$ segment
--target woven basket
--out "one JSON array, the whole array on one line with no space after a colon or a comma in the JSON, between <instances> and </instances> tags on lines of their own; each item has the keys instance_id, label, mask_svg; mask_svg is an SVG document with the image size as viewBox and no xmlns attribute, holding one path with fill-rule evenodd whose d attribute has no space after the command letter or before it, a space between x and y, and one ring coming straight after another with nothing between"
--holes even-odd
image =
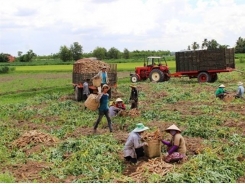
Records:
<instances>
[{"instance_id":1,"label":"woven basket","mask_svg":"<svg viewBox=\"0 0 245 184\"><path fill-rule=\"evenodd\" d=\"M90 94L84 103L85 107L87 107L89 109L94 111L98 109L99 105L98 101L97 103L96 100L97 95L95 94Z\"/></svg>"},{"instance_id":2,"label":"woven basket","mask_svg":"<svg viewBox=\"0 0 245 184\"><path fill-rule=\"evenodd\" d=\"M99 77L97 78L95 78L92 80L93 86L98 87L102 86L101 85L101 78Z\"/></svg>"},{"instance_id":3,"label":"woven basket","mask_svg":"<svg viewBox=\"0 0 245 184\"><path fill-rule=\"evenodd\" d=\"M150 158L159 157L161 152L161 145L159 140L149 140L148 142L147 140L148 146L144 146L144 151L146 156Z\"/></svg>"}]
</instances>

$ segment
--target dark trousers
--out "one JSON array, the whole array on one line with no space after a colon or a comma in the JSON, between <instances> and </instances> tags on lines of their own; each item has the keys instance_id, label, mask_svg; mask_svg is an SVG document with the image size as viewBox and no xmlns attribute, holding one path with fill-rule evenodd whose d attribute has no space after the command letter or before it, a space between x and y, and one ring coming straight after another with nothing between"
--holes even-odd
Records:
<instances>
[{"instance_id":1,"label":"dark trousers","mask_svg":"<svg viewBox=\"0 0 245 184\"><path fill-rule=\"evenodd\" d=\"M138 108L138 100L132 100L131 104L131 108L129 109Z\"/></svg>"},{"instance_id":2,"label":"dark trousers","mask_svg":"<svg viewBox=\"0 0 245 184\"><path fill-rule=\"evenodd\" d=\"M136 148L135 150L137 157L137 158L133 158L130 156L125 157L125 158L127 161L131 161L133 163L137 163L137 159L138 158L145 156L144 155L144 151L143 147L139 147L141 148Z\"/></svg>"},{"instance_id":3,"label":"dark trousers","mask_svg":"<svg viewBox=\"0 0 245 184\"><path fill-rule=\"evenodd\" d=\"M215 96L219 98L222 99L223 99L225 95L223 93Z\"/></svg>"},{"instance_id":4,"label":"dark trousers","mask_svg":"<svg viewBox=\"0 0 245 184\"><path fill-rule=\"evenodd\" d=\"M96 130L98 126L98 125L100 122L103 116L105 115L108 123L108 126L111 133L112 131L111 120L109 116L109 110L101 111L99 109L99 116L97 120L94 125L94 130Z\"/></svg>"}]
</instances>

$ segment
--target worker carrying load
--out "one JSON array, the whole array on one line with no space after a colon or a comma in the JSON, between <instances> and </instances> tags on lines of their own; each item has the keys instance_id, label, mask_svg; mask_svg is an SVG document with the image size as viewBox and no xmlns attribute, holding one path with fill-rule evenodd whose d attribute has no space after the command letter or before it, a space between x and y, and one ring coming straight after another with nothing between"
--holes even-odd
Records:
<instances>
[{"instance_id":1,"label":"worker carrying load","mask_svg":"<svg viewBox=\"0 0 245 184\"><path fill-rule=\"evenodd\" d=\"M181 134L181 130L175 125L173 124L165 130L168 133L172 135L172 138L170 142L168 141L162 140L160 139L161 142L168 147L167 150L166 159L165 157L165 162L177 162L185 158L186 154L186 146L185 141Z\"/></svg>"},{"instance_id":2,"label":"worker carrying load","mask_svg":"<svg viewBox=\"0 0 245 184\"><path fill-rule=\"evenodd\" d=\"M108 75L106 69L108 68L105 66L103 66L101 70L102 71L98 71L100 72L91 79L100 79L100 86L98 86L98 92L101 93L101 87L105 84L109 84L109 80Z\"/></svg>"}]
</instances>

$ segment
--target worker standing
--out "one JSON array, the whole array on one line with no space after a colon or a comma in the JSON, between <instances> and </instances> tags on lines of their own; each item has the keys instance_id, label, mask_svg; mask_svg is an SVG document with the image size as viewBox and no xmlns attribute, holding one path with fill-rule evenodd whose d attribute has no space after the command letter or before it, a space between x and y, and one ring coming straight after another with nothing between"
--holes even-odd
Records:
<instances>
[{"instance_id":1,"label":"worker standing","mask_svg":"<svg viewBox=\"0 0 245 184\"><path fill-rule=\"evenodd\" d=\"M103 66L101 70L100 72L99 70L99 73L95 75L92 79L100 78L101 80L101 85L102 86L98 87L98 92L101 93L101 88L104 84L108 84L109 82L109 80L108 75L106 69L108 68L105 66Z\"/></svg>"},{"instance_id":2,"label":"worker standing","mask_svg":"<svg viewBox=\"0 0 245 184\"><path fill-rule=\"evenodd\" d=\"M108 126L111 133L112 131L111 120L109 116L109 109L108 105L109 99L109 94L107 93L109 89L109 86L106 84L105 83L102 87L102 93L100 93L96 99L96 101L100 103L99 110L98 108L99 112L99 116L97 120L94 125L94 132L95 134L98 126L98 125L100 122L103 116L105 115L108 123Z\"/></svg>"},{"instance_id":3,"label":"worker standing","mask_svg":"<svg viewBox=\"0 0 245 184\"><path fill-rule=\"evenodd\" d=\"M90 93L88 84L90 80L91 79L86 79L86 80L83 84L83 100L86 100Z\"/></svg>"},{"instance_id":4,"label":"worker standing","mask_svg":"<svg viewBox=\"0 0 245 184\"><path fill-rule=\"evenodd\" d=\"M130 85L131 89L130 99L129 99L131 103L131 105L130 109L136 108L137 110L138 106L138 95L139 93L136 86L132 85Z\"/></svg>"}]
</instances>

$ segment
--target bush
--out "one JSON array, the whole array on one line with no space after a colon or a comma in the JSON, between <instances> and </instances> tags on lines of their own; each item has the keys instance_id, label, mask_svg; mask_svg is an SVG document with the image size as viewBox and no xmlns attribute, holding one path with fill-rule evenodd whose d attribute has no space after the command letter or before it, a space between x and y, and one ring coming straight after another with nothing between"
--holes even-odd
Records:
<instances>
[{"instance_id":1,"label":"bush","mask_svg":"<svg viewBox=\"0 0 245 184\"><path fill-rule=\"evenodd\" d=\"M13 66L12 68L7 66L3 66L1 67L0 65L0 74L3 73L9 73L10 71L14 71L15 69Z\"/></svg>"}]
</instances>

